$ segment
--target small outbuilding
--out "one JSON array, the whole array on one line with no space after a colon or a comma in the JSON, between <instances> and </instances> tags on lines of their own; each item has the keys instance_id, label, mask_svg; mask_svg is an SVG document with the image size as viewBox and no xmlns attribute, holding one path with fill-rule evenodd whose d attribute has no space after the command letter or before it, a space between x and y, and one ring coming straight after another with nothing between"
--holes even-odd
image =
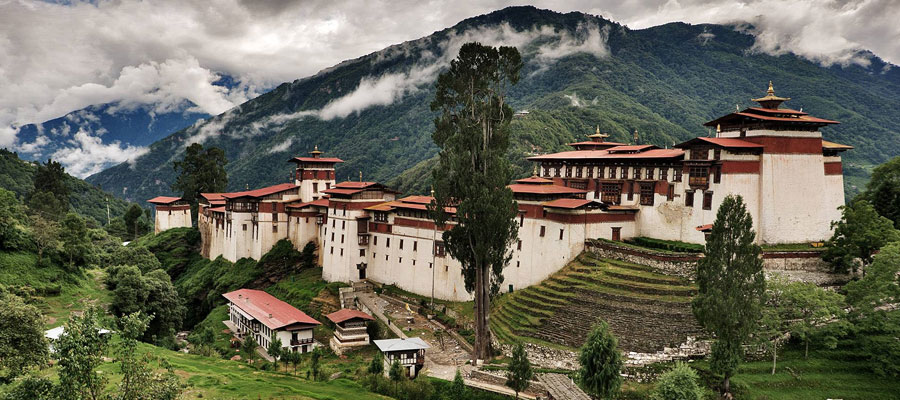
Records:
<instances>
[{"instance_id":1,"label":"small outbuilding","mask_svg":"<svg viewBox=\"0 0 900 400\"><path fill-rule=\"evenodd\" d=\"M333 336L330 340L330 346L336 354L341 354L345 351L357 346L364 346L370 344L370 339L367 330L367 322L375 320L372 316L362 311L350 309L342 309L326 316L331 321L335 324L335 328Z\"/></svg>"},{"instance_id":2,"label":"small outbuilding","mask_svg":"<svg viewBox=\"0 0 900 400\"><path fill-rule=\"evenodd\" d=\"M425 354L425 350L431 347L425 341L417 337L411 338L401 338L393 339L375 340L374 343L383 354L384 366L384 373L387 375L394 361L398 361L402 367L406 370L408 377L415 378L424 366Z\"/></svg>"}]
</instances>

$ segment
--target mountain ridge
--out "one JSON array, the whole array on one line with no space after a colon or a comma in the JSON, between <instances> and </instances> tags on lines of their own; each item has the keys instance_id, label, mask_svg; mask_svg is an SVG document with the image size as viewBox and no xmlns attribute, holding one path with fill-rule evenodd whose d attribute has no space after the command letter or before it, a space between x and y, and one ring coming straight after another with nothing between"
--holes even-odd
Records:
<instances>
[{"instance_id":1,"label":"mountain ridge","mask_svg":"<svg viewBox=\"0 0 900 400\"><path fill-rule=\"evenodd\" d=\"M509 102L516 109L529 109L530 115L512 122L513 140L510 156L521 176L531 170L524 156L566 149L566 145L599 127L615 140L630 142L633 130L638 129L641 142L664 146L709 133L702 124L763 93L767 81L774 80L779 94L795 98L788 105L844 124L823 130L827 139L857 146L847 156L848 194L862 182L868 168L899 154L900 144L896 130L900 117L890 106L900 100L900 72L874 56L868 68L856 65L824 67L791 54L772 56L753 51L754 37L724 25L672 23L635 31L604 18L575 12L564 14L529 7L513 7L468 19L426 37L401 43L327 68L312 76L286 83L233 109L175 133L151 145L148 153L129 164L121 164L87 178L127 199L141 201L159 194L174 194L169 185L175 176L171 164L192 141L222 147L229 158L229 190L286 182L291 173L287 158L305 153L317 145L326 153L346 160L337 167L338 180L357 178L360 170L367 179L387 182L406 192L424 193L428 188L429 162L438 151L430 139L433 115L428 108L433 89L433 78L454 55L452 46L474 39L517 44L526 62L519 85L510 90Z\"/></svg>"}]
</instances>

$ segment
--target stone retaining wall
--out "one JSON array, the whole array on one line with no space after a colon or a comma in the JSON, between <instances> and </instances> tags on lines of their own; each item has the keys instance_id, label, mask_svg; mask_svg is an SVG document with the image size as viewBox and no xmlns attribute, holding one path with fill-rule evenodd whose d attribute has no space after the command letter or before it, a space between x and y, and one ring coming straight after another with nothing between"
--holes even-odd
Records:
<instances>
[{"instance_id":1,"label":"stone retaining wall","mask_svg":"<svg viewBox=\"0 0 900 400\"><path fill-rule=\"evenodd\" d=\"M683 277L692 280L696 279L696 263L702 256L697 254L689 253L676 253L660 252L647 249L639 249L604 241L596 241L590 240L585 242L585 249L602 258L608 258L648 266L664 274Z\"/></svg>"}]
</instances>

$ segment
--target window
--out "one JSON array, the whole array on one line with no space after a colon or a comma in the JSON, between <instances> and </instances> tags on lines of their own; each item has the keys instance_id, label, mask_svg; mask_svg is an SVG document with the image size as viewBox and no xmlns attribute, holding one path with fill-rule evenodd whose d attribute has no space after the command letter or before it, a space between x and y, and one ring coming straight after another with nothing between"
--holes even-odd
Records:
<instances>
[{"instance_id":1,"label":"window","mask_svg":"<svg viewBox=\"0 0 900 400\"><path fill-rule=\"evenodd\" d=\"M562 240L564 235L564 229L560 229L559 232L559 240Z\"/></svg>"},{"instance_id":2,"label":"window","mask_svg":"<svg viewBox=\"0 0 900 400\"><path fill-rule=\"evenodd\" d=\"M388 261L389 259L389 255L385 255L385 260Z\"/></svg>"},{"instance_id":3,"label":"window","mask_svg":"<svg viewBox=\"0 0 900 400\"><path fill-rule=\"evenodd\" d=\"M540 237L544 237L545 235L545 226L542 225L540 228Z\"/></svg>"},{"instance_id":4,"label":"window","mask_svg":"<svg viewBox=\"0 0 900 400\"><path fill-rule=\"evenodd\" d=\"M332 228L335 228L336 226L336 220L332 220L333 224L332 222Z\"/></svg>"},{"instance_id":5,"label":"window","mask_svg":"<svg viewBox=\"0 0 900 400\"><path fill-rule=\"evenodd\" d=\"M445 245L443 241L436 241L434 245L434 252L436 256L440 256L441 257L445 256Z\"/></svg>"},{"instance_id":6,"label":"window","mask_svg":"<svg viewBox=\"0 0 900 400\"><path fill-rule=\"evenodd\" d=\"M403 249L404 240L402 238L399 242L399 249Z\"/></svg>"},{"instance_id":7,"label":"window","mask_svg":"<svg viewBox=\"0 0 900 400\"><path fill-rule=\"evenodd\" d=\"M383 212L376 212L375 214L375 218L374 218L376 222L386 222L388 221L387 217L387 213Z\"/></svg>"},{"instance_id":8,"label":"window","mask_svg":"<svg viewBox=\"0 0 900 400\"><path fill-rule=\"evenodd\" d=\"M666 167L662 167L664 168L660 168L659 173L659 180L666 181L668 180L668 168Z\"/></svg>"},{"instance_id":9,"label":"window","mask_svg":"<svg viewBox=\"0 0 900 400\"><path fill-rule=\"evenodd\" d=\"M377 236L373 236L373 244L376 245L377 245Z\"/></svg>"},{"instance_id":10,"label":"window","mask_svg":"<svg viewBox=\"0 0 900 400\"><path fill-rule=\"evenodd\" d=\"M273 222L278 222L278 214L276 213L272 213L272 218Z\"/></svg>"},{"instance_id":11,"label":"window","mask_svg":"<svg viewBox=\"0 0 900 400\"><path fill-rule=\"evenodd\" d=\"M721 168L722 167L719 166L715 167L714 172L713 183L720 183L721 179Z\"/></svg>"},{"instance_id":12,"label":"window","mask_svg":"<svg viewBox=\"0 0 900 400\"><path fill-rule=\"evenodd\" d=\"M246 224L242 224L242 227L243 231L247 231L247 226Z\"/></svg>"},{"instance_id":13,"label":"window","mask_svg":"<svg viewBox=\"0 0 900 400\"><path fill-rule=\"evenodd\" d=\"M605 168L604 166L600 166L597 170L597 177L599 178L603 178L605 175Z\"/></svg>"},{"instance_id":14,"label":"window","mask_svg":"<svg viewBox=\"0 0 900 400\"><path fill-rule=\"evenodd\" d=\"M654 183L640 183L640 205L652 206L654 203Z\"/></svg>"},{"instance_id":15,"label":"window","mask_svg":"<svg viewBox=\"0 0 900 400\"><path fill-rule=\"evenodd\" d=\"M673 184L669 184L668 187L667 197L667 201L672 201L674 198L675 189L675 185Z\"/></svg>"},{"instance_id":16,"label":"window","mask_svg":"<svg viewBox=\"0 0 900 400\"><path fill-rule=\"evenodd\" d=\"M344 242L345 235L343 233L341 236L341 244L345 243Z\"/></svg>"},{"instance_id":17,"label":"window","mask_svg":"<svg viewBox=\"0 0 900 400\"><path fill-rule=\"evenodd\" d=\"M654 172L655 172L654 168L651 167L646 169L645 179L650 180L652 180L654 176Z\"/></svg>"},{"instance_id":18,"label":"window","mask_svg":"<svg viewBox=\"0 0 900 400\"><path fill-rule=\"evenodd\" d=\"M621 201L621 184L615 183L601 183L601 202L609 204L614 204L618 205Z\"/></svg>"},{"instance_id":19,"label":"window","mask_svg":"<svg viewBox=\"0 0 900 400\"><path fill-rule=\"evenodd\" d=\"M361 257L365 257L366 253L366 249L360 249L359 252L359 256Z\"/></svg>"},{"instance_id":20,"label":"window","mask_svg":"<svg viewBox=\"0 0 900 400\"><path fill-rule=\"evenodd\" d=\"M633 195L635 191L635 187L636 183L634 182L626 182L625 184L628 190L627 191L627 201L632 201L633 199Z\"/></svg>"},{"instance_id":21,"label":"window","mask_svg":"<svg viewBox=\"0 0 900 400\"><path fill-rule=\"evenodd\" d=\"M330 247L330 254L334 254L333 253L334 248L332 247Z\"/></svg>"},{"instance_id":22,"label":"window","mask_svg":"<svg viewBox=\"0 0 900 400\"><path fill-rule=\"evenodd\" d=\"M272 229L272 231L277 233L278 231L278 226L273 224Z\"/></svg>"},{"instance_id":23,"label":"window","mask_svg":"<svg viewBox=\"0 0 900 400\"><path fill-rule=\"evenodd\" d=\"M517 245L517 250L521 250L522 248L522 240L518 240Z\"/></svg>"},{"instance_id":24,"label":"window","mask_svg":"<svg viewBox=\"0 0 900 400\"><path fill-rule=\"evenodd\" d=\"M330 239L333 243L334 239L334 232L331 233L331 239Z\"/></svg>"},{"instance_id":25,"label":"window","mask_svg":"<svg viewBox=\"0 0 900 400\"><path fill-rule=\"evenodd\" d=\"M524 214L520 214L520 227L522 227L524 223Z\"/></svg>"},{"instance_id":26,"label":"window","mask_svg":"<svg viewBox=\"0 0 900 400\"><path fill-rule=\"evenodd\" d=\"M628 168L623 166L620 170L620 179L626 179L627 177L627 170Z\"/></svg>"},{"instance_id":27,"label":"window","mask_svg":"<svg viewBox=\"0 0 900 400\"><path fill-rule=\"evenodd\" d=\"M566 178L571 177L571 173L572 167L570 166L566 166L565 173Z\"/></svg>"},{"instance_id":28,"label":"window","mask_svg":"<svg viewBox=\"0 0 900 400\"><path fill-rule=\"evenodd\" d=\"M414 258L412 261L412 265L414 266L416 265L416 261Z\"/></svg>"},{"instance_id":29,"label":"window","mask_svg":"<svg viewBox=\"0 0 900 400\"><path fill-rule=\"evenodd\" d=\"M711 192L706 192L704 193L703 202L703 209L706 210L711 210L712 206L712 201L713 193Z\"/></svg>"},{"instance_id":30,"label":"window","mask_svg":"<svg viewBox=\"0 0 900 400\"><path fill-rule=\"evenodd\" d=\"M720 160L721 156L721 149L718 149L718 148L714 150L714 159L716 160Z\"/></svg>"},{"instance_id":31,"label":"window","mask_svg":"<svg viewBox=\"0 0 900 400\"><path fill-rule=\"evenodd\" d=\"M689 185L694 186L702 186L704 187L708 185L709 175L709 171L708 167L691 167L690 170Z\"/></svg>"},{"instance_id":32,"label":"window","mask_svg":"<svg viewBox=\"0 0 900 400\"><path fill-rule=\"evenodd\" d=\"M519 268L520 266L520 261L517 261L516 267Z\"/></svg>"},{"instance_id":33,"label":"window","mask_svg":"<svg viewBox=\"0 0 900 400\"><path fill-rule=\"evenodd\" d=\"M683 171L682 168L678 167L675 167L674 170L674 175L673 180L676 182L681 182L682 180L682 175Z\"/></svg>"},{"instance_id":34,"label":"window","mask_svg":"<svg viewBox=\"0 0 900 400\"><path fill-rule=\"evenodd\" d=\"M687 191L685 194L685 206L692 207L693 207L694 199L694 191Z\"/></svg>"},{"instance_id":35,"label":"window","mask_svg":"<svg viewBox=\"0 0 900 400\"><path fill-rule=\"evenodd\" d=\"M386 238L386 248L389 248L390 246L390 238L388 238L390 237Z\"/></svg>"},{"instance_id":36,"label":"window","mask_svg":"<svg viewBox=\"0 0 900 400\"><path fill-rule=\"evenodd\" d=\"M347 204L343 205L343 216L346 216L347 209L347 205L345 205Z\"/></svg>"},{"instance_id":37,"label":"window","mask_svg":"<svg viewBox=\"0 0 900 400\"><path fill-rule=\"evenodd\" d=\"M318 193L318 183L315 183L314 181L313 185L313 189L314 193Z\"/></svg>"},{"instance_id":38,"label":"window","mask_svg":"<svg viewBox=\"0 0 900 400\"><path fill-rule=\"evenodd\" d=\"M642 168L638 167L633 167L632 170L633 170L633 174L632 175L633 179L640 179L641 175L641 172Z\"/></svg>"},{"instance_id":39,"label":"window","mask_svg":"<svg viewBox=\"0 0 900 400\"><path fill-rule=\"evenodd\" d=\"M576 167L575 168L575 174L576 178L582 178L583 174L583 168L580 166Z\"/></svg>"},{"instance_id":40,"label":"window","mask_svg":"<svg viewBox=\"0 0 900 400\"><path fill-rule=\"evenodd\" d=\"M615 177L616 167L610 167L608 171L608 178L610 179L614 179Z\"/></svg>"},{"instance_id":41,"label":"window","mask_svg":"<svg viewBox=\"0 0 900 400\"><path fill-rule=\"evenodd\" d=\"M343 257L344 250L342 247L340 250L340 256Z\"/></svg>"},{"instance_id":42,"label":"window","mask_svg":"<svg viewBox=\"0 0 900 400\"><path fill-rule=\"evenodd\" d=\"M346 221L342 221L342 229L346 229Z\"/></svg>"},{"instance_id":43,"label":"window","mask_svg":"<svg viewBox=\"0 0 900 400\"><path fill-rule=\"evenodd\" d=\"M417 251L417 241L414 241L413 244L413 250L414 252Z\"/></svg>"},{"instance_id":44,"label":"window","mask_svg":"<svg viewBox=\"0 0 900 400\"><path fill-rule=\"evenodd\" d=\"M696 148L690 150L690 159L693 160L707 160L709 157L709 149L707 148Z\"/></svg>"},{"instance_id":45,"label":"window","mask_svg":"<svg viewBox=\"0 0 900 400\"><path fill-rule=\"evenodd\" d=\"M398 260L398 264L402 264L402 257L399 257Z\"/></svg>"}]
</instances>

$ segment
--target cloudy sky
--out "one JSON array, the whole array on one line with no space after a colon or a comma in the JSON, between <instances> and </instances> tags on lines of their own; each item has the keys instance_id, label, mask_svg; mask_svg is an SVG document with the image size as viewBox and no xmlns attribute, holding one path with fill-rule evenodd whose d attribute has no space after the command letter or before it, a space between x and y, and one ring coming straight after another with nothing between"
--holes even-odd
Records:
<instances>
[{"instance_id":1,"label":"cloudy sky","mask_svg":"<svg viewBox=\"0 0 900 400\"><path fill-rule=\"evenodd\" d=\"M328 0L211 0L59 2L0 0L0 105L0 147L23 148L31 144L17 140L16 125L46 121L93 104L117 102L124 108L147 104L158 112L177 109L190 100L202 112L218 114L277 84L316 73L343 60L350 59L454 25L463 19L520 3L498 0L482 1L374 0L358 1ZM671 22L753 24L759 50L775 54L792 52L825 65L866 62L857 55L864 48L897 65L900 59L900 0L825 1L725 0L558 0L532 2L536 6L562 12L577 11L600 15L637 29ZM86 152L79 157L91 157L90 151L127 159L141 151L84 139L72 142ZM241 85L230 90L213 84L222 73L236 78Z\"/></svg>"}]
</instances>

